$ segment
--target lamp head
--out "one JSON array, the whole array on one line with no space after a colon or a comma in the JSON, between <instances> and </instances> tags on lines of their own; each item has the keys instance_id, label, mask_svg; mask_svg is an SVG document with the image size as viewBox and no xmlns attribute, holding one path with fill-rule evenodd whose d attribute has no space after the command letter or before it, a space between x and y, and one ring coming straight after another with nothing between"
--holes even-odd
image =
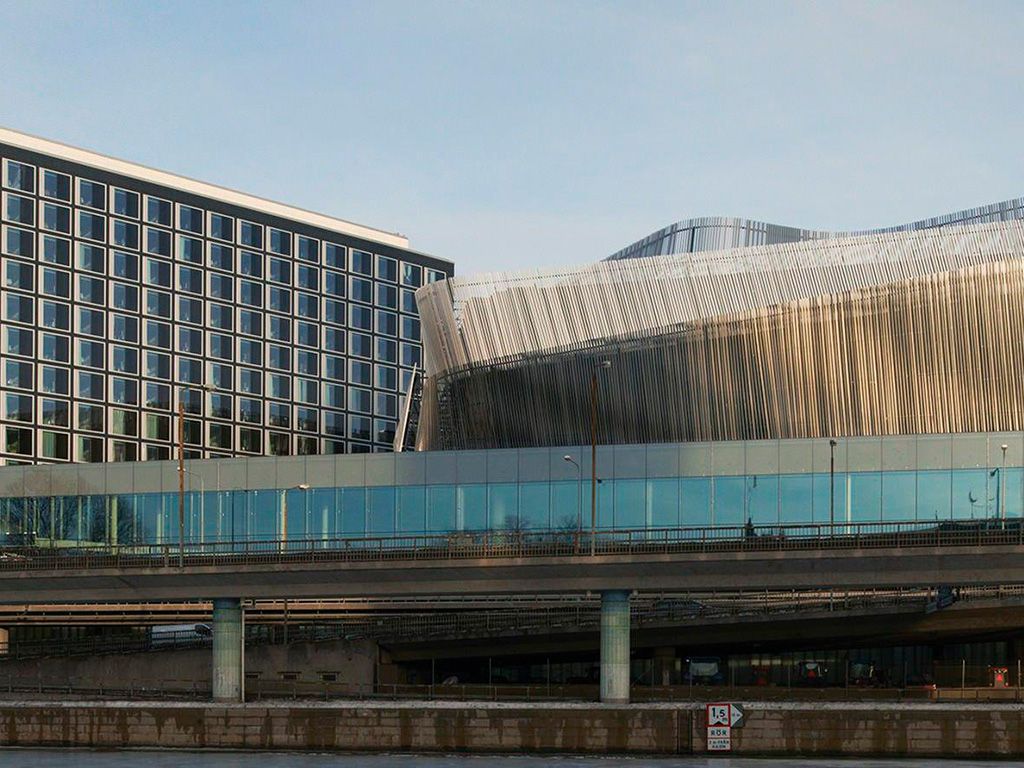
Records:
<instances>
[{"instance_id":1,"label":"lamp head","mask_svg":"<svg viewBox=\"0 0 1024 768\"><path fill-rule=\"evenodd\" d=\"M309 489L310 485L307 483L302 483L295 486L295 490L300 490L304 491Z\"/></svg>"}]
</instances>

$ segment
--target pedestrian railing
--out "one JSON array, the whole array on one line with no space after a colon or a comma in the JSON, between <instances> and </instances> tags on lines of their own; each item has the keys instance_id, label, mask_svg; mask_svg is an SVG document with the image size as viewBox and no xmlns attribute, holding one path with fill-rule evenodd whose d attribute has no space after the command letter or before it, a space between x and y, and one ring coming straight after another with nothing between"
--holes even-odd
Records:
<instances>
[{"instance_id":1,"label":"pedestrian railing","mask_svg":"<svg viewBox=\"0 0 1024 768\"><path fill-rule=\"evenodd\" d=\"M875 549L886 548L1024 546L1024 524L1017 519L932 522L896 522L747 526L689 527L597 531L593 534L561 531L477 532L369 537L194 542L150 544L83 544L72 546L7 546L0 550L0 571L51 569L151 569L191 567L381 561L524 559L542 557L628 556L650 554L666 554Z\"/></svg>"}]
</instances>

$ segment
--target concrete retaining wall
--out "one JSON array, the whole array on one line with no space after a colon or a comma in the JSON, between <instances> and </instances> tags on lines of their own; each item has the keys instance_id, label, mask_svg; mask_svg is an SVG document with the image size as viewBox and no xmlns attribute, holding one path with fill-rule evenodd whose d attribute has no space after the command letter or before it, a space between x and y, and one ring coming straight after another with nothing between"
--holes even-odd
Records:
<instances>
[{"instance_id":1,"label":"concrete retaining wall","mask_svg":"<svg viewBox=\"0 0 1024 768\"><path fill-rule=\"evenodd\" d=\"M9 684L32 686L38 681L43 684L57 686L74 683L74 687L115 690L159 689L163 681L184 681L200 690L209 690L212 678L212 650L207 647L193 650L166 650L90 656L56 657L22 660L7 660L0 664L0 692ZM320 682L322 673L330 673L336 682L366 687L373 684L376 645L368 640L250 646L246 651L246 672L264 681L297 680L305 682Z\"/></svg>"},{"instance_id":2,"label":"concrete retaining wall","mask_svg":"<svg viewBox=\"0 0 1024 768\"><path fill-rule=\"evenodd\" d=\"M640 705L622 708L593 705L409 702L364 702L221 706L168 703L100 703L0 702L0 746L150 747L445 752L535 752L673 754L703 753L706 749L703 705ZM746 704L746 724L733 732L733 753L772 755L878 755L1003 757L1024 755L1024 709L1018 705L759 704Z\"/></svg>"}]
</instances>

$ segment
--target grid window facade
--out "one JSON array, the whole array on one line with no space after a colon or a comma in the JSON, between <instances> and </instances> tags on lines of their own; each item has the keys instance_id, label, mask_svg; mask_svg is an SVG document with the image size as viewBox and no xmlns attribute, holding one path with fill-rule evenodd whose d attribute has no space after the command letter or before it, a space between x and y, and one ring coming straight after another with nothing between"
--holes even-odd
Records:
<instances>
[{"instance_id":1,"label":"grid window facade","mask_svg":"<svg viewBox=\"0 0 1024 768\"><path fill-rule=\"evenodd\" d=\"M289 455L390 450L406 384L423 357L414 293L420 285L452 275L449 262L207 197L9 145L0 145L2 196L0 228L0 464L161 460L175 456L177 403L184 405L186 456Z\"/></svg>"}]
</instances>

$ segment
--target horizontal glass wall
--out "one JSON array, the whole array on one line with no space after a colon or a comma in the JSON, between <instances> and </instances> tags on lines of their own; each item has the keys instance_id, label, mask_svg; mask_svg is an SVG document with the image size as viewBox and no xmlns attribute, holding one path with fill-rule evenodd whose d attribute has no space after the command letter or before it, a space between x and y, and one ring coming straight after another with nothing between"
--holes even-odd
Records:
<instances>
[{"instance_id":1,"label":"horizontal glass wall","mask_svg":"<svg viewBox=\"0 0 1024 768\"><path fill-rule=\"evenodd\" d=\"M601 530L648 529L688 526L742 526L749 520L755 525L968 519L1021 516L1024 511L1024 469L987 469L836 473L831 491L829 473L602 480L597 489L597 525ZM473 531L590 530L590 482L550 482L186 492L184 513L186 542L202 542L332 538ZM177 543L179 494L161 493L0 498L0 542Z\"/></svg>"}]
</instances>

